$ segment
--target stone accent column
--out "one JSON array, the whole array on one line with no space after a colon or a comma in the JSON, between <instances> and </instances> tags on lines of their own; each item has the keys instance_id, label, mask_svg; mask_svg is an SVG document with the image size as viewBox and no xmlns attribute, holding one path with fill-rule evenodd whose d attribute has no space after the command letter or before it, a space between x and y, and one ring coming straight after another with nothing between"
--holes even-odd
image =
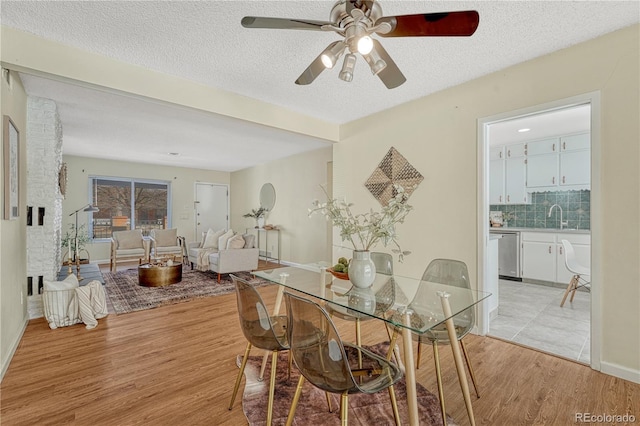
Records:
<instances>
[{"instance_id":1,"label":"stone accent column","mask_svg":"<svg viewBox=\"0 0 640 426\"><path fill-rule=\"evenodd\" d=\"M28 297L28 305L29 319L43 316L41 299L38 289L39 277L51 281L56 279L61 263L62 203L63 197L59 191L58 175L62 162L62 128L55 102L48 99L28 97L27 106L27 206L32 208L32 225L27 227L27 277L32 277L33 296ZM39 209L44 209L43 225L39 225Z\"/></svg>"}]
</instances>

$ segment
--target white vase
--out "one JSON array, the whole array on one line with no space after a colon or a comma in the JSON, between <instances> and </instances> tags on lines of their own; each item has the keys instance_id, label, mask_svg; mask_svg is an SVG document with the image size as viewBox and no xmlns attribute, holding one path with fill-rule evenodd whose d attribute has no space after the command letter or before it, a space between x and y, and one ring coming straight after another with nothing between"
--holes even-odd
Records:
<instances>
[{"instance_id":1,"label":"white vase","mask_svg":"<svg viewBox=\"0 0 640 426\"><path fill-rule=\"evenodd\" d=\"M356 311L370 314L374 314L376 307L376 297L371 288L363 288L353 287L349 292L348 305Z\"/></svg>"},{"instance_id":2,"label":"white vase","mask_svg":"<svg viewBox=\"0 0 640 426\"><path fill-rule=\"evenodd\" d=\"M376 273L375 265L370 256L370 251L364 250L353 250L353 257L349 265L348 273L349 275L349 279L355 287L362 288L366 288L370 287L375 279Z\"/></svg>"},{"instance_id":3,"label":"white vase","mask_svg":"<svg viewBox=\"0 0 640 426\"><path fill-rule=\"evenodd\" d=\"M257 218L257 224L258 228L263 228L265 223L265 219L264 217L261 217Z\"/></svg>"}]
</instances>

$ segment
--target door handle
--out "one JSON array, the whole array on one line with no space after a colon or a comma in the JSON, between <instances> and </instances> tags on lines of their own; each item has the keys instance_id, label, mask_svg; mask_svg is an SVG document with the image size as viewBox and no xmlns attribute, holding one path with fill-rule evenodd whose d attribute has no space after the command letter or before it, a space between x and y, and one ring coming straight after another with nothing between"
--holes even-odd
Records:
<instances>
[{"instance_id":1,"label":"door handle","mask_svg":"<svg viewBox=\"0 0 640 426\"><path fill-rule=\"evenodd\" d=\"M551 255L552 251L552 247L550 245L548 248L548 251Z\"/></svg>"}]
</instances>

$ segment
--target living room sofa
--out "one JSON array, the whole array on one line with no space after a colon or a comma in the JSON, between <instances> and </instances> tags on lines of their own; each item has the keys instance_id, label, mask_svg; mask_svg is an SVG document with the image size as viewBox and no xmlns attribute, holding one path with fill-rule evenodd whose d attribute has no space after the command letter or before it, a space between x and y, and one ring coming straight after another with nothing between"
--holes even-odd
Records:
<instances>
[{"instance_id":1,"label":"living room sofa","mask_svg":"<svg viewBox=\"0 0 640 426\"><path fill-rule=\"evenodd\" d=\"M207 240L206 233L203 233L203 239L199 242L187 243L188 262L189 261L193 270L195 264L199 270L210 270L217 273L217 281L220 282L222 274L256 270L258 266L259 250L255 245L255 236L251 234L242 235L238 234L233 235L234 239L229 238L225 240L223 236L219 236L218 243L214 247L204 244ZM240 240L244 242L240 248ZM224 245L223 249L219 248Z\"/></svg>"}]
</instances>

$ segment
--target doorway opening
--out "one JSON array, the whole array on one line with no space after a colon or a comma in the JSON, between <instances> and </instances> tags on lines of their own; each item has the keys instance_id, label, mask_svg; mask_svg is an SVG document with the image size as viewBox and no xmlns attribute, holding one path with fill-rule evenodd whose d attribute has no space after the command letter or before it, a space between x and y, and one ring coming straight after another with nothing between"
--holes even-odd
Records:
<instances>
[{"instance_id":1,"label":"doorway opening","mask_svg":"<svg viewBox=\"0 0 640 426\"><path fill-rule=\"evenodd\" d=\"M566 266L566 250L562 240L568 240L577 255L578 262L590 270L592 248L598 238L591 239L597 215L598 188L591 187L600 166L594 151L600 146L597 141L598 94L591 94L554 103L486 118L479 121L480 186L479 215L482 221L479 225L479 273L482 290L491 292L492 296L481 311L480 331L489 335L594 366L600 357L591 350L598 347L599 337L595 321L598 317L598 292L587 291L588 287L579 289L573 298L560 305L573 274ZM592 281L592 272L586 279Z\"/></svg>"}]
</instances>

